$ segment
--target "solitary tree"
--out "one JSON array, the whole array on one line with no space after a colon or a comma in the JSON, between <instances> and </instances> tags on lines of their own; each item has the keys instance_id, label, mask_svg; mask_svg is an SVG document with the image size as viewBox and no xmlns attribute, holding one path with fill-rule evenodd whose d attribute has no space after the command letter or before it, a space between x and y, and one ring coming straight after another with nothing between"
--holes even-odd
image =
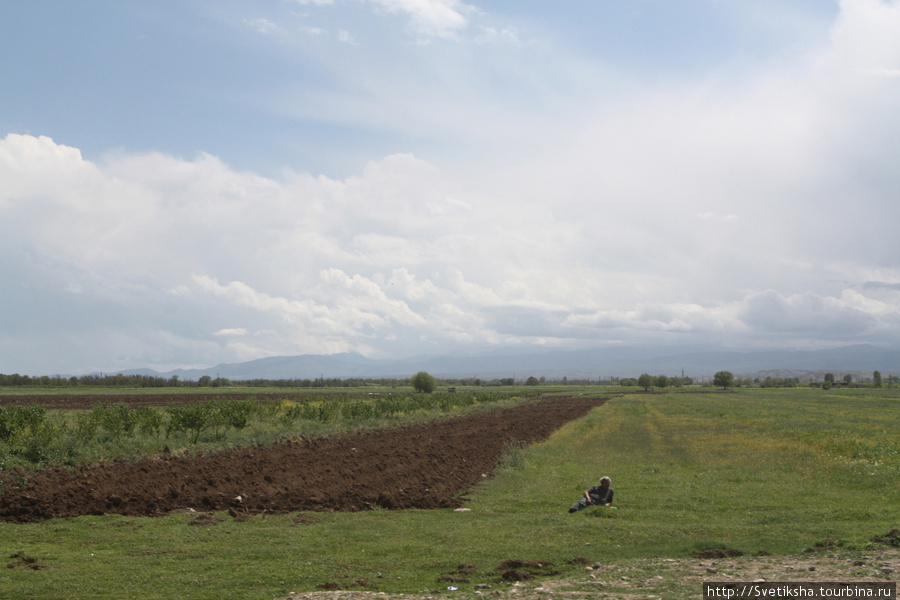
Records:
<instances>
[{"instance_id":1,"label":"solitary tree","mask_svg":"<svg viewBox=\"0 0 900 600\"><path fill-rule=\"evenodd\" d=\"M644 388L645 391L650 390L648 389L654 385L655 378L646 373L640 375L637 381L638 385Z\"/></svg>"},{"instance_id":2,"label":"solitary tree","mask_svg":"<svg viewBox=\"0 0 900 600\"><path fill-rule=\"evenodd\" d=\"M826 373L824 377L824 381L833 384L835 383L835 377L833 373Z\"/></svg>"},{"instance_id":3,"label":"solitary tree","mask_svg":"<svg viewBox=\"0 0 900 600\"><path fill-rule=\"evenodd\" d=\"M848 373L843 378L843 382L848 385L852 383L853 379L852 375Z\"/></svg>"},{"instance_id":4,"label":"solitary tree","mask_svg":"<svg viewBox=\"0 0 900 600\"><path fill-rule=\"evenodd\" d=\"M534 386L538 385L539 381L536 377L532 376L531 376L527 378L526 383L527 386Z\"/></svg>"},{"instance_id":5,"label":"solitary tree","mask_svg":"<svg viewBox=\"0 0 900 600\"><path fill-rule=\"evenodd\" d=\"M437 388L437 380L427 372L421 371L414 376L411 382L416 392L420 392L431 393Z\"/></svg>"},{"instance_id":6,"label":"solitary tree","mask_svg":"<svg viewBox=\"0 0 900 600\"><path fill-rule=\"evenodd\" d=\"M720 386L725 389L732 385L734 378L733 374L728 371L718 371L714 376L713 382L716 387Z\"/></svg>"},{"instance_id":7,"label":"solitary tree","mask_svg":"<svg viewBox=\"0 0 900 600\"><path fill-rule=\"evenodd\" d=\"M876 370L873 374L874 386L876 388L881 388L882 386L882 377L880 371Z\"/></svg>"}]
</instances>

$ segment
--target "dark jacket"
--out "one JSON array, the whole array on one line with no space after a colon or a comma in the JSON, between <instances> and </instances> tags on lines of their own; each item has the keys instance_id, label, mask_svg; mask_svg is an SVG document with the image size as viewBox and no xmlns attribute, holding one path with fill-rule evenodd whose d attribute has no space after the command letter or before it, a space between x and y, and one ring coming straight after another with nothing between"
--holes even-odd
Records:
<instances>
[{"instance_id":1,"label":"dark jacket","mask_svg":"<svg viewBox=\"0 0 900 600\"><path fill-rule=\"evenodd\" d=\"M595 505L596 504L606 504L612 502L614 493L611 487L603 489L599 484L588 489L588 493Z\"/></svg>"}]
</instances>

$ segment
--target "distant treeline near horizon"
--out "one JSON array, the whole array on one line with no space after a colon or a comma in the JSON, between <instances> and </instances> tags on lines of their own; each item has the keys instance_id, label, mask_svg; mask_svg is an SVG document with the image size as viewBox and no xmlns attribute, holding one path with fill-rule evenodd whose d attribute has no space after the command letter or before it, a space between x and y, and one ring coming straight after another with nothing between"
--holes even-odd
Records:
<instances>
[{"instance_id":1,"label":"distant treeline near horizon","mask_svg":"<svg viewBox=\"0 0 900 600\"><path fill-rule=\"evenodd\" d=\"M268 379L262 378L233 380L221 377L202 376L195 380L183 379L176 375L168 377L143 374L94 374L79 376L35 376L0 373L0 387L39 387L62 388L82 387L135 388L213 388L228 387L319 388L390 387L410 386L412 376L405 378L376 377L366 378L359 377L339 378L294 378ZM613 377L602 379L574 378L563 377L558 379L531 376L526 379L513 377L486 379L475 377L461 378L435 377L441 386L468 386L484 387L525 385L529 386L544 385L592 386L607 385L637 386L637 379ZM660 376L654 380L659 387L677 387L693 384L693 378L670 378Z\"/></svg>"},{"instance_id":2,"label":"distant treeline near horizon","mask_svg":"<svg viewBox=\"0 0 900 600\"><path fill-rule=\"evenodd\" d=\"M111 387L134 388L169 388L173 387L190 388L210 387L214 388L235 386L246 387L305 388L347 388L371 386L386 387L411 386L411 378L388 378L384 377L362 378L305 378L232 380L227 378L202 376L196 380L183 379L176 375L169 377L156 376L143 374L96 374L66 377L62 376L34 376L0 373L0 387ZM517 383L515 378L482 379L478 378L438 378L438 382L443 385L502 386L511 386ZM565 378L551 383L569 385L598 385L598 381L575 379L571 380ZM533 377L526 381L518 381L519 384L534 385L539 381ZM540 383L546 383L542 377Z\"/></svg>"}]
</instances>

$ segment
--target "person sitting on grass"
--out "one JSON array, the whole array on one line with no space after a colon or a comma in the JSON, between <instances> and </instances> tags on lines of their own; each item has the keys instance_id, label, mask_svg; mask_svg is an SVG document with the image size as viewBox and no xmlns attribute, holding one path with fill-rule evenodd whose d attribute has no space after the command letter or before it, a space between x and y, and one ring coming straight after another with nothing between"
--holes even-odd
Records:
<instances>
[{"instance_id":1,"label":"person sitting on grass","mask_svg":"<svg viewBox=\"0 0 900 600\"><path fill-rule=\"evenodd\" d=\"M583 492L583 497L569 508L569 512L572 513L579 511L591 505L602 505L610 507L612 503L614 494L612 488L610 487L611 481L607 475L601 478L599 485L593 486Z\"/></svg>"}]
</instances>

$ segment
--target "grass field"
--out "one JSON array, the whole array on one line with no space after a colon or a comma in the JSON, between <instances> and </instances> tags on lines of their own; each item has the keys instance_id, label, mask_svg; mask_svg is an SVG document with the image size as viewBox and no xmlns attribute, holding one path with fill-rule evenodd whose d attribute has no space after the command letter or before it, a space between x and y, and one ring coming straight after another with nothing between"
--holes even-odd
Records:
<instances>
[{"instance_id":1,"label":"grass field","mask_svg":"<svg viewBox=\"0 0 900 600\"><path fill-rule=\"evenodd\" d=\"M570 423L545 442L509 455L506 466L468 496L467 511L375 511L360 513L312 513L256 517L241 522L219 513L205 525L196 525L197 514L184 513L158 518L96 516L26 525L0 523L0 549L13 567L0 572L0 598L272 599L321 586L418 593L442 590L444 594L471 597L477 583L488 583L500 589L494 569L504 560L551 561L560 578L584 573L584 565L570 562L579 558L613 564L653 557L685 557L698 550L734 548L748 554L794 555L816 545L835 545L848 551L864 551L874 545L869 540L900 525L900 434L900 394L890 390L749 389L731 393L676 392L659 395L631 394L611 400L578 422ZM603 475L612 476L617 510L596 507L571 515L566 508ZM14 555L26 556L47 568L17 567Z\"/></svg>"}]
</instances>

